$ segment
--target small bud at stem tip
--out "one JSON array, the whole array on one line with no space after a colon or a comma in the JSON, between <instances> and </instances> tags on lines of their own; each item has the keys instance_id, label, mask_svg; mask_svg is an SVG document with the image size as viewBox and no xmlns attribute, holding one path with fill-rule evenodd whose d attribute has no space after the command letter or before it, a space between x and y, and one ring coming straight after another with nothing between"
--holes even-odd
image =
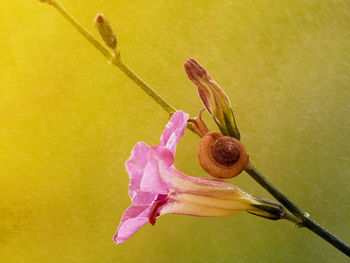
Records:
<instances>
[{"instance_id":1,"label":"small bud at stem tip","mask_svg":"<svg viewBox=\"0 0 350 263\"><path fill-rule=\"evenodd\" d=\"M105 18L104 14L98 14L95 19L94 23L97 30L100 35L107 46L113 49L116 49L117 45L117 39L113 29L112 28L106 17Z\"/></svg>"}]
</instances>

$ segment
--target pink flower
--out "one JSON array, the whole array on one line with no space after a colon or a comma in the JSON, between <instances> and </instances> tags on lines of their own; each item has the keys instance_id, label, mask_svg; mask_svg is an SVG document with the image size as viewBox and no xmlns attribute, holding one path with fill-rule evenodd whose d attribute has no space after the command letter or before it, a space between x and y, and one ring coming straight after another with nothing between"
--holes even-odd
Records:
<instances>
[{"instance_id":1,"label":"pink flower","mask_svg":"<svg viewBox=\"0 0 350 263\"><path fill-rule=\"evenodd\" d=\"M273 208L278 212L271 216L270 208L269 212L263 211L258 207L262 205L266 207L266 202L251 196L241 190L231 183L215 179L191 177L184 174L174 167L174 156L178 142L183 135L187 124L188 114L178 110L172 117L164 130L160 141L160 145L150 147L145 142L140 142L135 145L132 151L131 156L126 162L126 169L130 177L129 194L133 204L126 210L122 218L113 240L118 244L123 242L130 238L137 230L148 222L154 225L157 219L160 215L172 213L199 216L222 216L231 215L241 211L246 211L266 217L277 219L281 211L279 206L275 204Z\"/></svg>"}]
</instances>

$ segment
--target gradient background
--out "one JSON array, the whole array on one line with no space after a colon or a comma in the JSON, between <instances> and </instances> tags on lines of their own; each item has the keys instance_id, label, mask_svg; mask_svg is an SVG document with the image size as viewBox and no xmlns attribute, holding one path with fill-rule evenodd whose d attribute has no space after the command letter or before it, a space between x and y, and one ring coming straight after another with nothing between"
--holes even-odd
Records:
<instances>
[{"instance_id":1,"label":"gradient background","mask_svg":"<svg viewBox=\"0 0 350 263\"><path fill-rule=\"evenodd\" d=\"M105 58L51 7L34 0L1 0L0 19L0 262L270 262L347 262L347 258L327 243L305 229L298 229L288 222L272 222L245 213L223 218L200 218L170 214L159 219L154 227L147 225L125 243L117 246L111 240L124 210L131 204L128 195L128 176L123 165L134 144L142 140L150 144L157 144L162 130L168 119L168 114L118 70L106 62ZM350 242L350 162L350 88L350 1L151 1L61 0L67 9L97 37L92 21L98 12L104 12L117 32L121 53L125 62L175 107L195 116L202 106L194 86L187 78L183 70L183 63L189 56L197 59L226 91L231 99L244 142L254 164L277 186L317 220L345 241ZM196 148L199 140L194 134L186 133L177 150L176 164L179 169L192 176L206 176L196 161ZM250 193L270 198L269 194L244 173L231 181Z\"/></svg>"}]
</instances>

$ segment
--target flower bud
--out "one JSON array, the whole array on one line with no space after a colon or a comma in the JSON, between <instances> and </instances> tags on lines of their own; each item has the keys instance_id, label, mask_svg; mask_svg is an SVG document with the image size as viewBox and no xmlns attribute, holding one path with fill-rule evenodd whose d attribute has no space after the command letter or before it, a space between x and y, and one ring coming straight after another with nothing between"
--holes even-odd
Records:
<instances>
[{"instance_id":1,"label":"flower bud","mask_svg":"<svg viewBox=\"0 0 350 263\"><path fill-rule=\"evenodd\" d=\"M208 112L212 115L222 134L226 135L231 136L239 140L240 138L240 134L234 118L233 112L231 108L231 104L226 94L220 87L211 77L207 71L195 60L190 58L186 61L184 65L185 71L190 79L198 88L198 92L201 99Z\"/></svg>"},{"instance_id":2,"label":"flower bud","mask_svg":"<svg viewBox=\"0 0 350 263\"><path fill-rule=\"evenodd\" d=\"M94 23L97 30L100 35L107 46L113 49L115 49L117 45L117 39L115 34L110 24L104 14L98 14L95 19Z\"/></svg>"},{"instance_id":3,"label":"flower bud","mask_svg":"<svg viewBox=\"0 0 350 263\"><path fill-rule=\"evenodd\" d=\"M54 2L54 0L39 0L40 2L49 4L53 4Z\"/></svg>"}]
</instances>

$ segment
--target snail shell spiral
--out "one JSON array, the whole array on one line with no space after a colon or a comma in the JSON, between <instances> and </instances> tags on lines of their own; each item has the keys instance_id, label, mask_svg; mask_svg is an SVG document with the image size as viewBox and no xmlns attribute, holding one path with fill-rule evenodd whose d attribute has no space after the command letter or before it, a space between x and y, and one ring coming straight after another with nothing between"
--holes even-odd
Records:
<instances>
[{"instance_id":1,"label":"snail shell spiral","mask_svg":"<svg viewBox=\"0 0 350 263\"><path fill-rule=\"evenodd\" d=\"M204 136L203 136L200 142L198 150L198 158L201 166L206 172L215 177L225 179L231 178L237 176L245 167L248 161L248 155L242 143L238 140L232 137L228 136L224 136L218 132L209 132Z\"/></svg>"}]
</instances>

